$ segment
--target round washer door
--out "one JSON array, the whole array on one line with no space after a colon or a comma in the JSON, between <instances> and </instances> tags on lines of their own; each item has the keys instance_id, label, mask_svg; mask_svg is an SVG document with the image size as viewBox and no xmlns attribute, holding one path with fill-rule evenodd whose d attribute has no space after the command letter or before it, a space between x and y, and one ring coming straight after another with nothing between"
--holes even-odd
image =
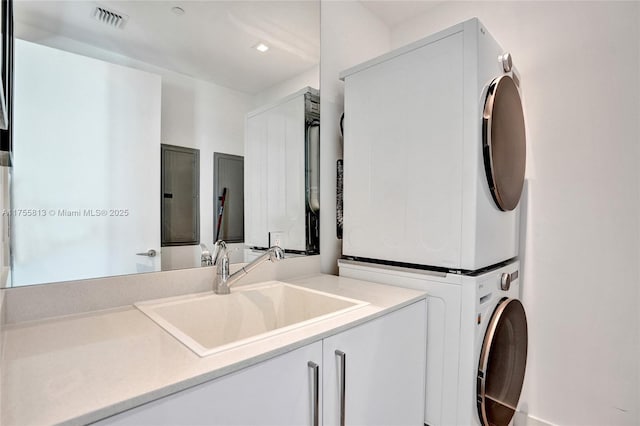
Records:
<instances>
[{"instance_id":1,"label":"round washer door","mask_svg":"<svg viewBox=\"0 0 640 426\"><path fill-rule=\"evenodd\" d=\"M483 148L485 171L492 196L499 209L503 211L511 211L518 205L523 187L526 157L526 141L523 110L520 96L514 80L508 75L504 75L492 81L488 90L483 113Z\"/></svg>"},{"instance_id":2,"label":"round washer door","mask_svg":"<svg viewBox=\"0 0 640 426\"><path fill-rule=\"evenodd\" d=\"M528 337L526 315L520 300L504 298L497 306L491 318L485 335L480 357L477 380L477 404L479 417L483 426L507 426L515 413L521 392L525 373Z\"/></svg>"}]
</instances>

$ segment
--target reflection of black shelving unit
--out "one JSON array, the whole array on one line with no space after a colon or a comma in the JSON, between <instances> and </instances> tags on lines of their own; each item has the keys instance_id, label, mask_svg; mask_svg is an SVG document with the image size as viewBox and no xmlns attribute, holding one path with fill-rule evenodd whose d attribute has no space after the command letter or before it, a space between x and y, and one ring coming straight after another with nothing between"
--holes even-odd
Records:
<instances>
[{"instance_id":1,"label":"reflection of black shelving unit","mask_svg":"<svg viewBox=\"0 0 640 426\"><path fill-rule=\"evenodd\" d=\"M218 220L217 216L221 206L223 190L227 188L219 238L227 242L232 242L237 243L244 242L244 157L216 152L214 156L214 215L213 219L214 223L213 235L214 239L218 233L217 226Z\"/></svg>"},{"instance_id":2,"label":"reflection of black shelving unit","mask_svg":"<svg viewBox=\"0 0 640 426\"><path fill-rule=\"evenodd\" d=\"M343 239L343 179L344 171L343 160L341 159L337 161L337 174L336 189L337 193L336 198L336 235L338 239Z\"/></svg>"},{"instance_id":3,"label":"reflection of black shelving unit","mask_svg":"<svg viewBox=\"0 0 640 426\"><path fill-rule=\"evenodd\" d=\"M320 222L319 212L320 206L319 194L320 178L320 101L318 95L307 91L305 95L305 184L306 204L305 208L306 222L306 249L303 253L310 255L319 253L319 242L320 236L319 234Z\"/></svg>"},{"instance_id":4,"label":"reflection of black shelving unit","mask_svg":"<svg viewBox=\"0 0 640 426\"><path fill-rule=\"evenodd\" d=\"M4 91L6 112L7 130L0 130L0 150L8 152L12 151L12 142L13 96L13 80L14 58L14 38L13 15L13 0L2 0L1 10L2 16L2 65L1 73L2 79L2 87Z\"/></svg>"}]
</instances>

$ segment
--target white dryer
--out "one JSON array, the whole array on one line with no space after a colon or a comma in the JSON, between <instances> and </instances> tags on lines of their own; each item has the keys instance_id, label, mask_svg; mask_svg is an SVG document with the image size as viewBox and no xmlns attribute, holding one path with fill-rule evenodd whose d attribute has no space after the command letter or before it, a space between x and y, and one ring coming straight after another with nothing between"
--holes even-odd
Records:
<instances>
[{"instance_id":1,"label":"white dryer","mask_svg":"<svg viewBox=\"0 0 640 426\"><path fill-rule=\"evenodd\" d=\"M343 254L357 260L376 260L402 266L418 265L447 270L474 271L516 257L518 248L518 203L523 186L525 163L525 132L518 78L510 58L476 18L465 22L347 70L340 74L345 83L344 152L344 223Z\"/></svg>"},{"instance_id":2,"label":"white dryer","mask_svg":"<svg viewBox=\"0 0 640 426\"><path fill-rule=\"evenodd\" d=\"M501 426L509 424L516 410L524 379L527 351L527 323L523 307L519 300L519 262L515 261L487 272L472 276L379 265L369 263L341 260L339 264L340 276L422 290L428 293L425 424L430 426L453 425L494 425Z\"/></svg>"}]
</instances>

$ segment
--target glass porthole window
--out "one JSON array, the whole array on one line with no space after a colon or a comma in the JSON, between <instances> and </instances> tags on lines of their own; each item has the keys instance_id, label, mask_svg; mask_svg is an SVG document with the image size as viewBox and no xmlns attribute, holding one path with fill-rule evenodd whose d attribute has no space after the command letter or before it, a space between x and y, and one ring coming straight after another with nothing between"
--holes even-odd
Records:
<instances>
[{"instance_id":1,"label":"glass porthole window","mask_svg":"<svg viewBox=\"0 0 640 426\"><path fill-rule=\"evenodd\" d=\"M520 301L505 298L498 305L489 323L484 339L478 368L477 385L478 394L477 399L478 413L483 426L507 426L515 413L523 385L526 364L528 335L525 311Z\"/></svg>"},{"instance_id":2,"label":"glass porthole window","mask_svg":"<svg viewBox=\"0 0 640 426\"><path fill-rule=\"evenodd\" d=\"M518 89L513 79L507 74L494 80L489 86L484 107L482 125L484 165L490 191L498 208L503 211L513 210L519 203L524 181L526 154L526 141L523 109Z\"/></svg>"}]
</instances>

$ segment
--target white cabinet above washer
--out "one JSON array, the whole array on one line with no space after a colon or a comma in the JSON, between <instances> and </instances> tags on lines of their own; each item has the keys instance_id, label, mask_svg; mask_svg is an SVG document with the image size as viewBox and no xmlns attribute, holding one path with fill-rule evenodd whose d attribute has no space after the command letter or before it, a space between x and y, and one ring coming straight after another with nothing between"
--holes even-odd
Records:
<instances>
[{"instance_id":1,"label":"white cabinet above washer","mask_svg":"<svg viewBox=\"0 0 640 426\"><path fill-rule=\"evenodd\" d=\"M486 146L483 136L485 98L499 76L517 82L515 70L506 73L498 59L504 52L477 19L473 19L345 71L341 76L345 82L344 157L344 227L343 254L361 260L375 260L456 270L474 271L516 257L518 250L518 208L508 210L520 197L517 184L508 187L502 196L511 202L499 208L491 194L498 178L513 175L524 176L524 148L522 139L501 139L502 150L487 158L484 152L494 152ZM508 166L489 174L484 168L499 162ZM504 116L500 123L522 122L521 115L519 120ZM523 135L524 127L513 130L502 133ZM495 178L490 184L488 174ZM517 88L510 92L517 95Z\"/></svg>"},{"instance_id":2,"label":"white cabinet above washer","mask_svg":"<svg viewBox=\"0 0 640 426\"><path fill-rule=\"evenodd\" d=\"M245 244L250 247L266 248L276 244L289 251L314 254L319 252L319 204L318 200L319 152L319 103L317 90L308 87L275 103L249 113L245 120Z\"/></svg>"}]
</instances>

